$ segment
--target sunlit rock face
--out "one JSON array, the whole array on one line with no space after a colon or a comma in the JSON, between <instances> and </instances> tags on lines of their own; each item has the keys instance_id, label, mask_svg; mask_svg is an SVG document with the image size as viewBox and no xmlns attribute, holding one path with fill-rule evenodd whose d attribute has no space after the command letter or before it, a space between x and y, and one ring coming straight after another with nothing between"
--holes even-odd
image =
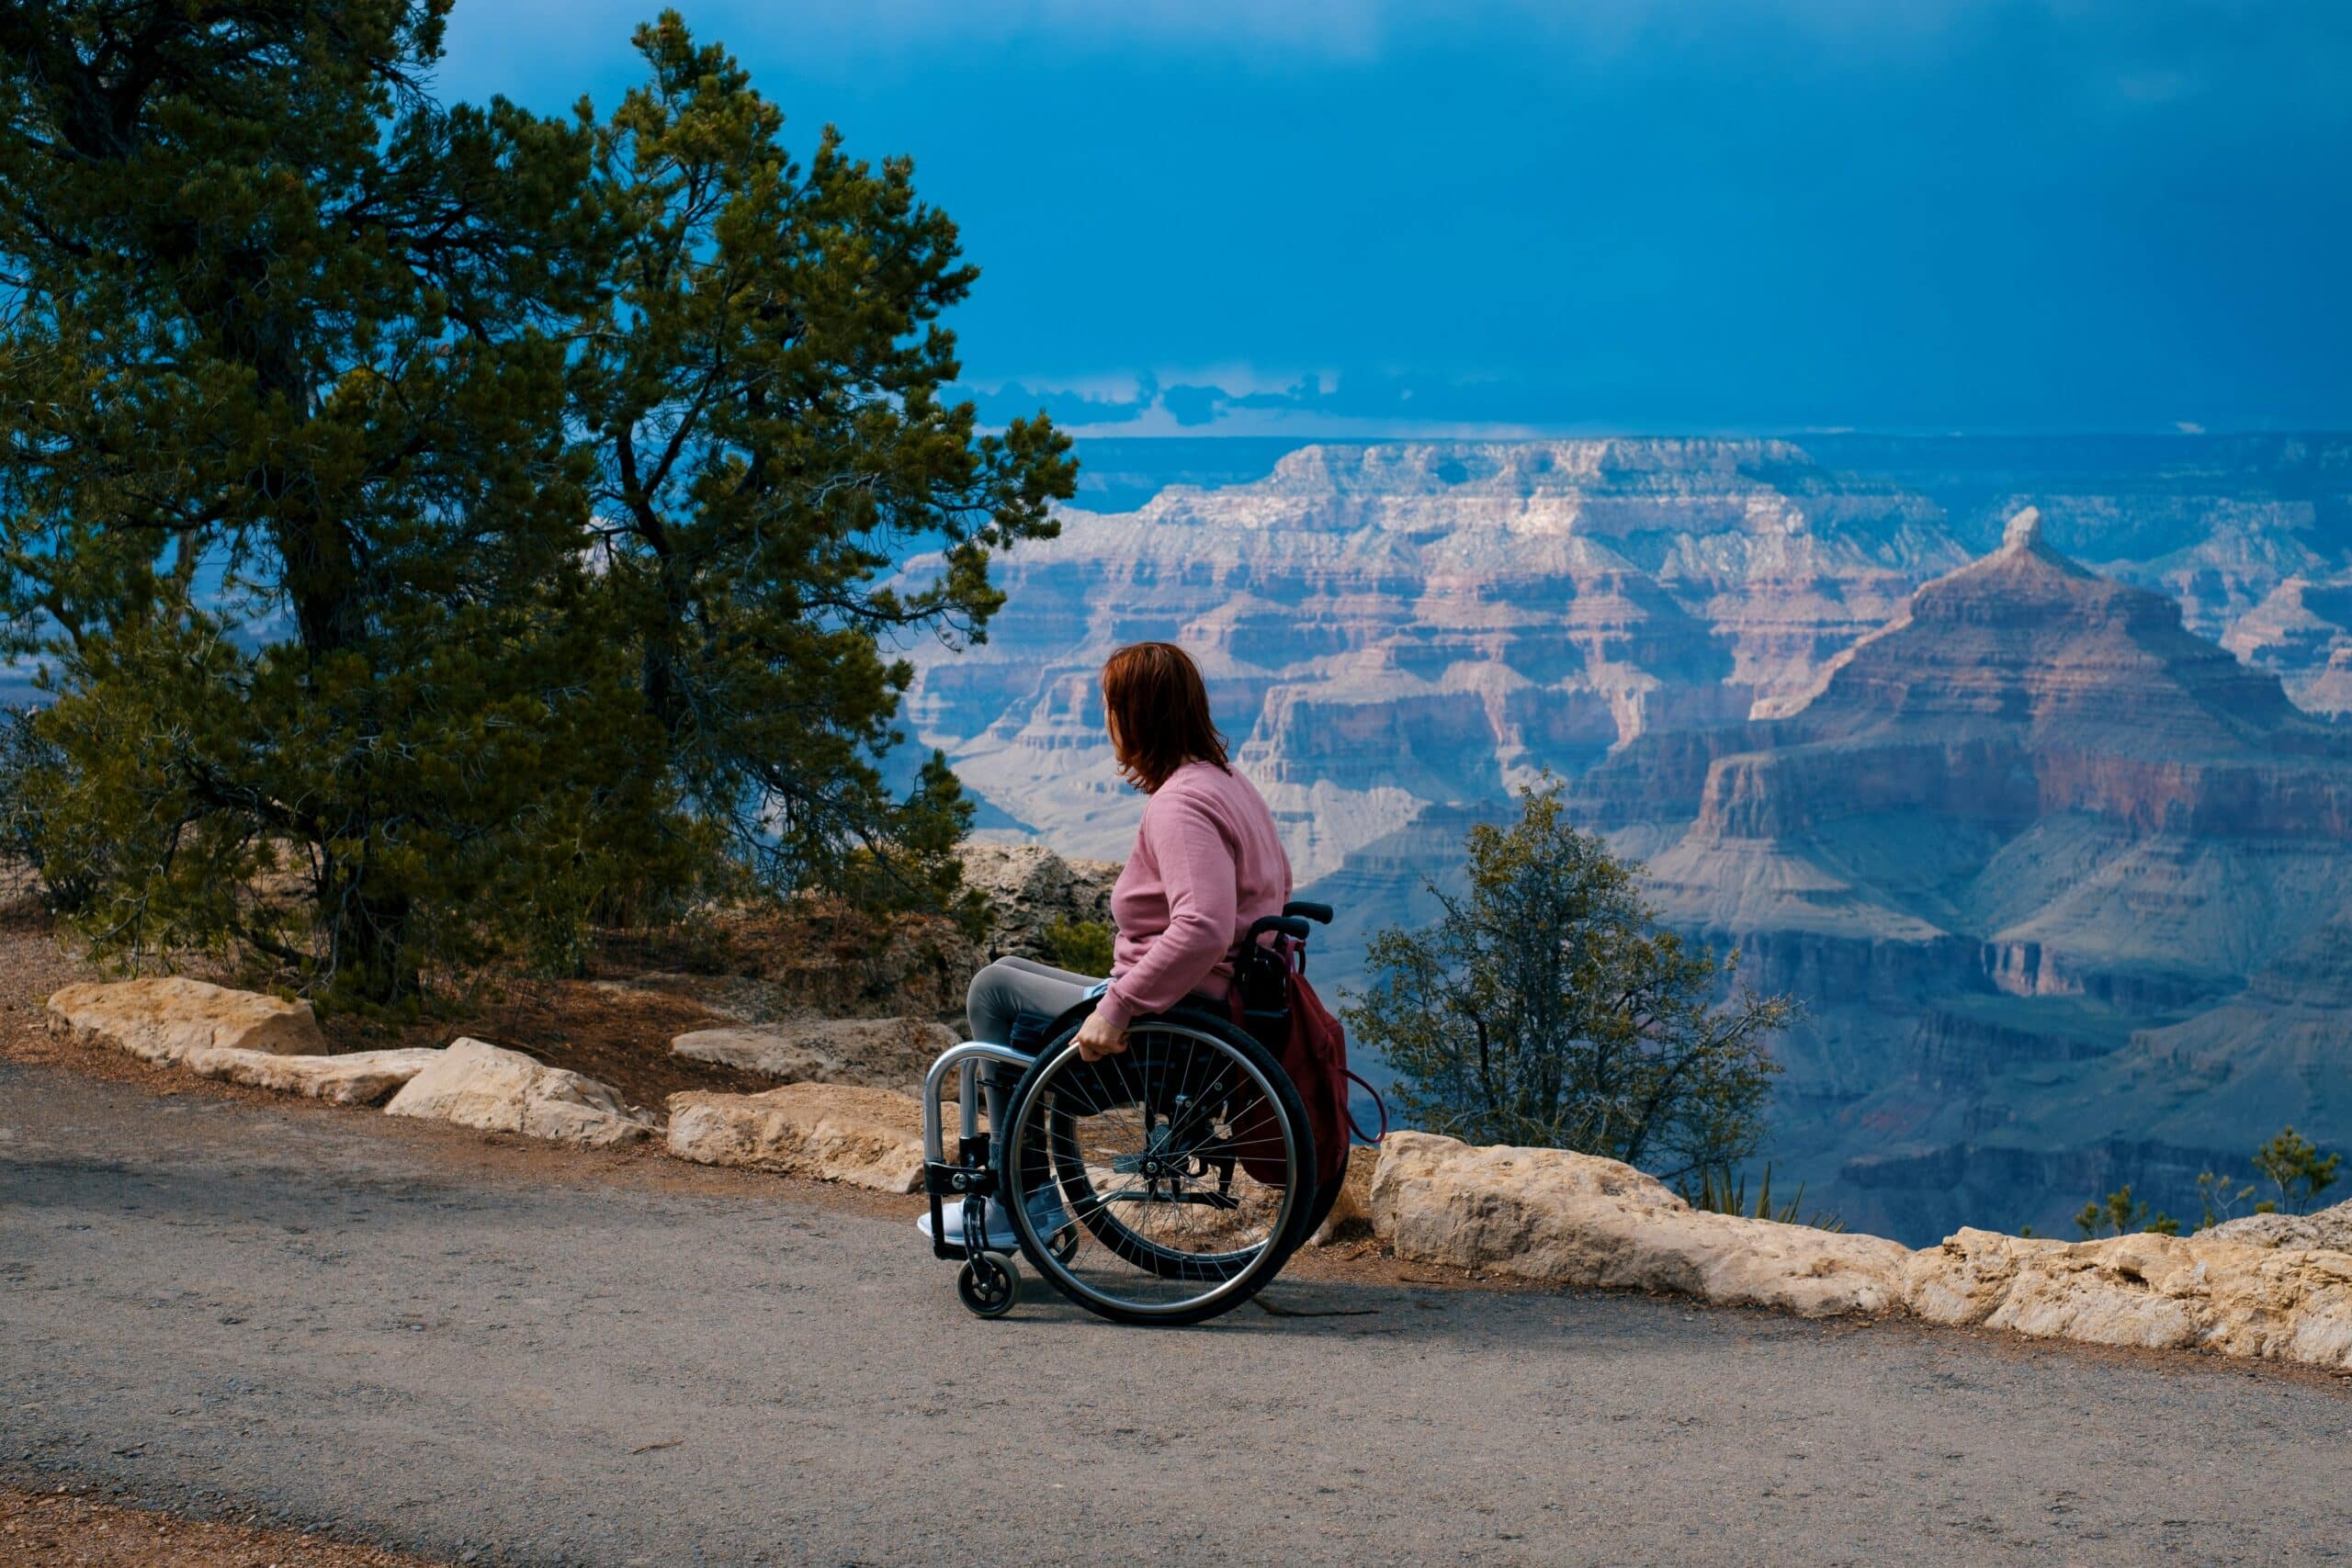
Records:
<instances>
[{"instance_id":1,"label":"sunlit rock face","mask_svg":"<svg viewBox=\"0 0 2352 1568\"><path fill-rule=\"evenodd\" d=\"M2222 644L2249 664L2276 672L2291 697L2309 711L2335 718L2352 714L2352 577L2322 583L2301 576L2290 576L2230 626Z\"/></svg>"},{"instance_id":2,"label":"sunlit rock face","mask_svg":"<svg viewBox=\"0 0 2352 1568\"><path fill-rule=\"evenodd\" d=\"M1013 553L1001 569L1009 603L984 645L962 656L925 653L909 711L924 740L947 747L967 785L1069 853L1123 854L1138 807L1110 777L1092 680L1102 657L1122 642L1161 637L1185 645L1207 671L1218 716L1284 822L1302 880L1310 880L1434 804L1490 800L1543 769L1579 773L1637 735L1719 725L1806 688L1833 654L1898 611L1915 583L1965 558L1926 500L1830 473L1787 442L1611 441L1307 447L1283 457L1265 480L1208 491L1176 486L1123 516L1068 513L1059 539Z\"/></svg>"},{"instance_id":3,"label":"sunlit rock face","mask_svg":"<svg viewBox=\"0 0 2352 1568\"><path fill-rule=\"evenodd\" d=\"M1432 917L1425 879L1455 873L1466 828L1509 811L1509 789L1546 766L1570 778L1579 810L1649 866L1651 891L1675 922L1743 952L1742 976L1800 995L1813 1017L1787 1041L1771 1157L1855 1224L1928 1242L1964 1224L2050 1226L2121 1182L2193 1213L2196 1173L2243 1155L2286 1122L2352 1146L2346 1013L2311 1002L2346 886L2336 713L2352 713L2343 585L2352 582L2352 442L2340 437L1933 439L1828 436L1797 442L1603 441L1306 447L1247 483L1167 488L1134 513L1067 514L1064 536L1001 563L1008 606L969 654L918 649L911 728L947 751L998 824L1077 854L1125 855L1140 800L1113 776L1092 689L1101 659L1121 642L1165 637L1194 650L1241 764L1274 804L1304 886L1341 911L1314 945L1327 988L1358 981L1369 932Z\"/></svg>"},{"instance_id":4,"label":"sunlit rock face","mask_svg":"<svg viewBox=\"0 0 2352 1568\"><path fill-rule=\"evenodd\" d=\"M2193 1214L2199 1169L2242 1169L2249 1151L2286 1122L2352 1141L2352 1018L2338 1004L2352 953L2352 734L2290 704L2277 680L2185 629L2175 600L2101 578L2054 550L2029 508L1992 554L1923 586L1901 616L1828 662L1813 696L1786 716L1697 735L1642 738L1579 781L1574 798L1584 819L1647 854L1652 892L1668 922L1743 952L1747 982L1802 998L1809 1017L1787 1040L1779 1155L1851 1219L1914 1238L1971 1220L2051 1229L2086 1199L2120 1186Z\"/></svg>"}]
</instances>

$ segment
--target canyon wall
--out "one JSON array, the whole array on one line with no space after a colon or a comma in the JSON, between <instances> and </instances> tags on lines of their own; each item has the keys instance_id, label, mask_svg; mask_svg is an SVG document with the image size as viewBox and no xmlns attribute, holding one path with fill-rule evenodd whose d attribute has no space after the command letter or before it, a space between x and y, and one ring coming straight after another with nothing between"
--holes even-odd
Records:
<instances>
[{"instance_id":1,"label":"canyon wall","mask_svg":"<svg viewBox=\"0 0 2352 1568\"><path fill-rule=\"evenodd\" d=\"M1036 834L1069 853L1124 855L1139 804L1110 773L1091 675L1111 647L1147 637L1179 640L1201 660L1238 760L1275 805L1303 884L1343 910L1320 949L1318 979L1352 981L1372 930L1429 918L1425 879L1458 866L1463 830L1508 811L1509 790L1547 768L1568 778L1585 818L1649 865L1653 893L1673 921L1744 952L1743 976L1805 998L1812 1017L1788 1039L1773 1158L1854 1222L1918 1239L1963 1223L2049 1225L2122 1179L2177 1206L2200 1166L2239 1156L2284 1122L2352 1144L2352 1107L2336 1100L2346 1036L2322 1006L2352 807L2337 714L2352 708L2352 441L2333 437L1981 443L1842 437L1813 442L1603 441L1304 447L1240 483L1170 486L1123 514L1067 513L1063 536L1004 563L1008 608L972 651L921 650L909 713L922 739L944 747L1005 835ZM1119 482L1135 487L1147 459L1126 453Z\"/></svg>"}]
</instances>

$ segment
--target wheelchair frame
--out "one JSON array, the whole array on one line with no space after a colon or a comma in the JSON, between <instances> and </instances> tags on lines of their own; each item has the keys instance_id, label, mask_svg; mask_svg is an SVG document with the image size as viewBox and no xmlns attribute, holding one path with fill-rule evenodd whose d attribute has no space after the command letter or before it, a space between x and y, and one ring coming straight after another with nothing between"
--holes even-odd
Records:
<instances>
[{"instance_id":1,"label":"wheelchair frame","mask_svg":"<svg viewBox=\"0 0 2352 1568\"><path fill-rule=\"evenodd\" d=\"M1000 1316L1018 1302L1019 1268L1010 1254L990 1248L986 1233L987 1201L1001 1194L1000 1144L1010 1129L980 1130L981 1066L990 1063L1027 1073L1039 1055L1007 1044L966 1040L943 1051L926 1072L922 1099L924 1191L930 1208L932 1251L940 1259L961 1259L957 1288L967 1306L980 1316ZM1293 963L1302 967L1309 919L1328 924L1334 916L1329 906L1294 900L1279 915L1261 918L1250 926L1236 959L1235 994L1240 998L1242 1018L1233 1025L1244 1034L1257 1038L1285 1024L1288 1012L1279 1002L1282 978ZM957 1081L959 1124L954 1157L948 1157L943 1093L951 1073ZM944 1202L950 1197L962 1199L960 1235L951 1238L944 1230ZM1296 1141L1312 1139L1303 1120L1295 1127L1294 1159L1301 1153ZM1297 1166L1313 1172L1311 1140ZM1260 938L1271 933L1289 942L1265 946ZM1314 1209L1318 1194L1309 1190L1306 1202ZM1264 1245L1283 1245L1278 1235Z\"/></svg>"}]
</instances>

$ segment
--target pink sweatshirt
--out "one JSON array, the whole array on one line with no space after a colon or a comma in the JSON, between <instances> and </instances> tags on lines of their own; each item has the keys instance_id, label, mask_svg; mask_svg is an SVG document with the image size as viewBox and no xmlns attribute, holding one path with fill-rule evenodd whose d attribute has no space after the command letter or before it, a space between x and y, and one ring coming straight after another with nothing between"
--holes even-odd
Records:
<instances>
[{"instance_id":1,"label":"pink sweatshirt","mask_svg":"<svg viewBox=\"0 0 2352 1568\"><path fill-rule=\"evenodd\" d=\"M1229 959L1252 921L1281 911L1292 890L1291 870L1267 805L1249 780L1209 762L1193 761L1176 770L1148 799L1136 840L1112 894L1111 909L1116 929L1112 981L1096 1011L1114 1027L1125 1028L1134 1017L1169 1009L1197 989L1221 995L1233 970Z\"/></svg>"}]
</instances>

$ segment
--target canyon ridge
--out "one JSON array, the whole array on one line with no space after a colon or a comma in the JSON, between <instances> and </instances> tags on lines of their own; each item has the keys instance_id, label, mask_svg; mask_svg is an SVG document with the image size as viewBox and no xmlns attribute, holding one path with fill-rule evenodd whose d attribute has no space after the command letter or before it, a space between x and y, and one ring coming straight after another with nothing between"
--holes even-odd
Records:
<instances>
[{"instance_id":1,"label":"canyon ridge","mask_svg":"<svg viewBox=\"0 0 2352 1568\"><path fill-rule=\"evenodd\" d=\"M2344 874L2351 788L2352 634L2352 437L1968 438L1830 436L1800 441L1670 439L1343 445L1125 441L1083 446L1091 482L1058 537L1001 562L1008 606L970 650L918 649L910 728L950 755L995 837L1036 837L1068 854L1122 857L1140 804L1112 774L1091 681L1113 646L1165 637L1194 652L1241 764L1269 795L1306 892L1340 906L1317 978L1352 983L1370 931L1429 918L1425 881L1458 867L1461 833L1546 770L1566 779L1582 818L1650 866L1650 891L1668 922L1743 953L1742 982L1798 995L1809 1017L1781 1043L1773 1178L1857 1226L1921 1241L1965 1224L2060 1229L2083 1201L2122 1183L2194 1220L2199 1171L2230 1169L2286 1121L2324 1142L2351 1143L2352 915Z\"/></svg>"}]
</instances>

